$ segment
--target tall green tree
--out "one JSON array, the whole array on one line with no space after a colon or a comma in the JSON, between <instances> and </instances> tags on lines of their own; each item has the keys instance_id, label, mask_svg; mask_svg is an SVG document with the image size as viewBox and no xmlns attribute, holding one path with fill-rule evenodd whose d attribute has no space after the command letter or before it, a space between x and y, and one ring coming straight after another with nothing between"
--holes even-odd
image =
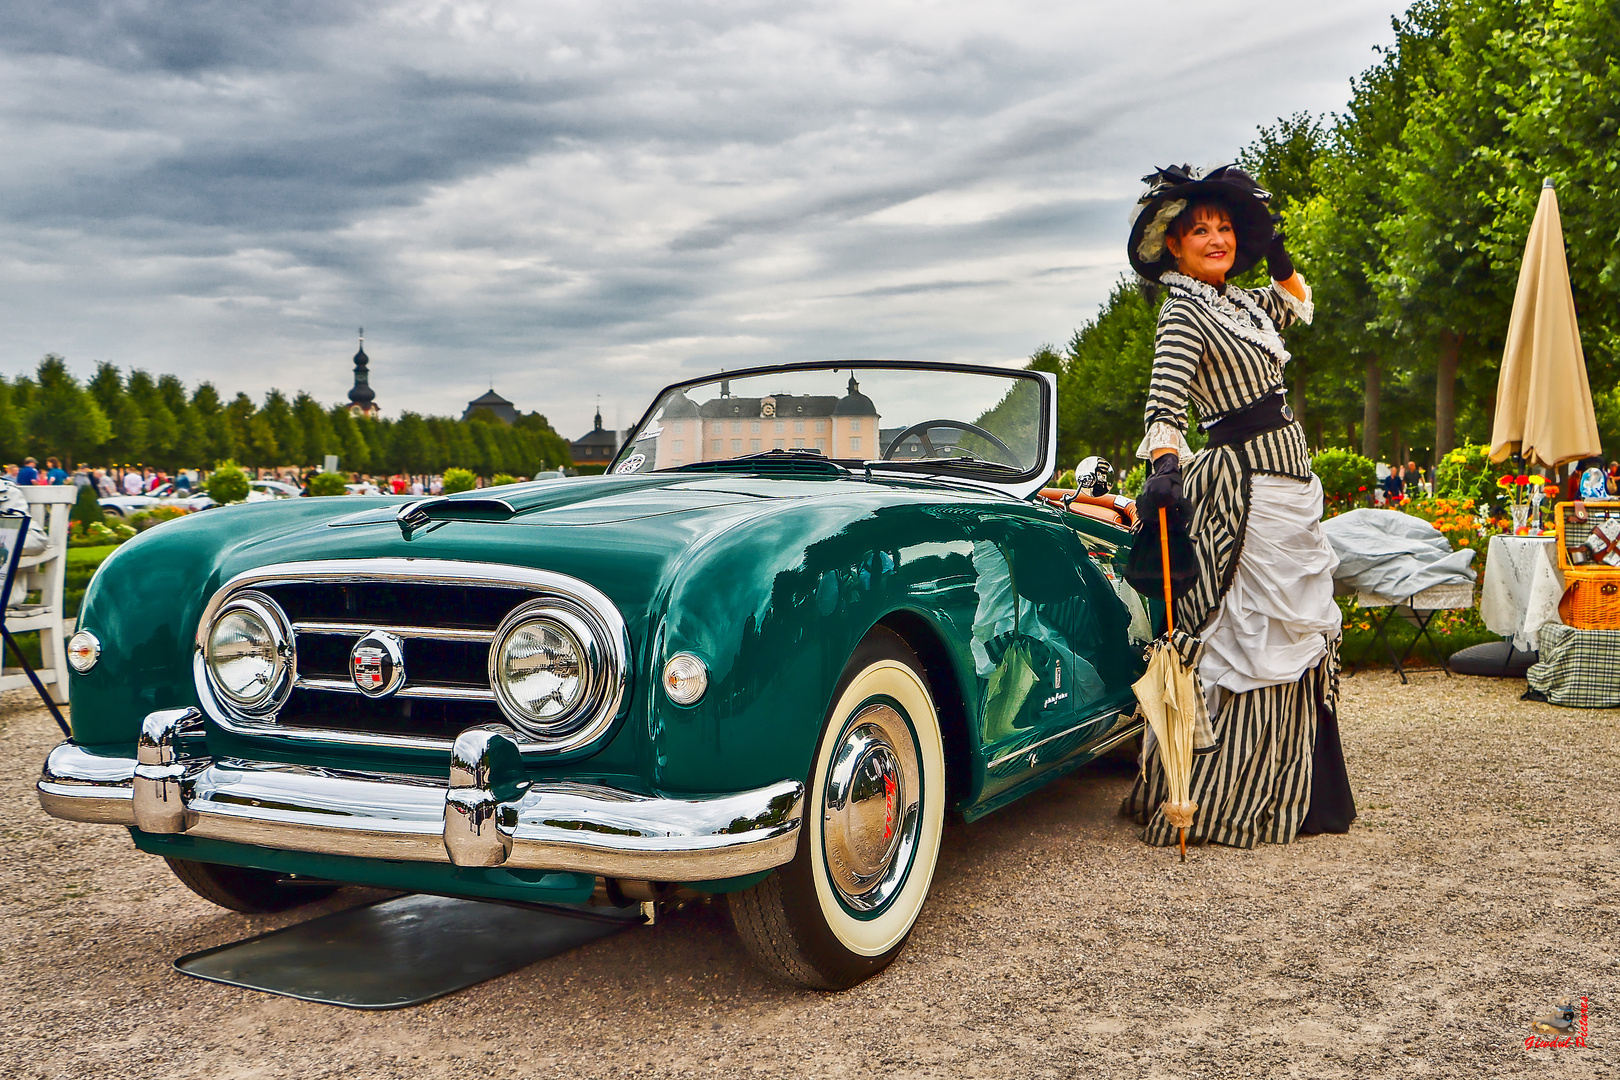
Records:
<instances>
[{"instance_id":1,"label":"tall green tree","mask_svg":"<svg viewBox=\"0 0 1620 1080\"><path fill-rule=\"evenodd\" d=\"M118 368L109 362L100 362L88 386L89 391L110 421L111 433L108 442L98 449L109 464L128 464L146 460L148 444L148 425L145 417L126 392L124 380Z\"/></svg>"},{"instance_id":2,"label":"tall green tree","mask_svg":"<svg viewBox=\"0 0 1620 1080\"><path fill-rule=\"evenodd\" d=\"M144 453L138 460L144 464L170 469L174 468L181 435L180 423L159 391L157 382L146 371L135 369L130 372L125 384L126 393L132 405L145 420L146 430Z\"/></svg>"},{"instance_id":3,"label":"tall green tree","mask_svg":"<svg viewBox=\"0 0 1620 1080\"><path fill-rule=\"evenodd\" d=\"M1412 64L1413 89L1405 128L1393 152L1394 212L1380 224L1389 270L1378 283L1384 319L1434 358L1435 398L1433 459L1437 461L1456 444L1460 386L1466 425L1483 437L1487 404L1493 392L1517 274L1517 261L1496 259L1486 241L1498 215L1487 194L1500 184L1500 173L1479 150L1510 138L1505 117L1505 86L1529 80L1531 63L1523 47L1526 31L1545 19L1553 0L1455 0L1416 4L1412 14L1428 32L1401 47L1425 49L1421 62Z\"/></svg>"},{"instance_id":4,"label":"tall green tree","mask_svg":"<svg viewBox=\"0 0 1620 1080\"><path fill-rule=\"evenodd\" d=\"M34 454L42 460L48 455L59 456L67 469L71 469L92 450L108 440L111 432L110 423L95 400L69 371L63 358L55 354L47 354L41 361L36 372L37 387L24 422Z\"/></svg>"},{"instance_id":5,"label":"tall green tree","mask_svg":"<svg viewBox=\"0 0 1620 1080\"><path fill-rule=\"evenodd\" d=\"M335 440L325 410L307 393L299 391L292 404L292 413L301 437L296 454L296 464L308 466L320 465L327 454L335 452Z\"/></svg>"},{"instance_id":6,"label":"tall green tree","mask_svg":"<svg viewBox=\"0 0 1620 1080\"><path fill-rule=\"evenodd\" d=\"M202 442L197 461L210 469L220 462L236 460L241 452L231 418L215 387L208 381L198 385L191 398L191 413L199 423L203 434Z\"/></svg>"},{"instance_id":7,"label":"tall green tree","mask_svg":"<svg viewBox=\"0 0 1620 1080\"><path fill-rule=\"evenodd\" d=\"M236 441L241 451L240 463L253 468L273 467L279 463L280 449L274 429L245 393L239 392L225 410Z\"/></svg>"},{"instance_id":8,"label":"tall green tree","mask_svg":"<svg viewBox=\"0 0 1620 1080\"><path fill-rule=\"evenodd\" d=\"M1499 35L1492 44L1524 55L1528 77L1498 84L1504 138L1476 149L1479 159L1497 175L1481 194L1491 216L1481 233L1481 246L1494 264L1518 265L1545 179L1557 190L1571 277L1591 381L1595 387L1613 387L1620 378L1620 77L1620 8L1610 0L1564 0L1549 5L1539 22Z\"/></svg>"},{"instance_id":9,"label":"tall green tree","mask_svg":"<svg viewBox=\"0 0 1620 1080\"><path fill-rule=\"evenodd\" d=\"M24 433L25 418L17 409L12 385L0 376L0 458L12 462L20 461L26 455L27 445Z\"/></svg>"},{"instance_id":10,"label":"tall green tree","mask_svg":"<svg viewBox=\"0 0 1620 1080\"><path fill-rule=\"evenodd\" d=\"M345 405L339 404L331 407L326 414L334 439L332 452L339 456L339 470L360 473L368 471L371 467L368 445L358 429L358 423Z\"/></svg>"},{"instance_id":11,"label":"tall green tree","mask_svg":"<svg viewBox=\"0 0 1620 1080\"><path fill-rule=\"evenodd\" d=\"M302 455L305 447L305 432L294 413L291 403L279 389L272 389L267 394L260 414L272 432L276 449L276 460L262 463L267 466L294 464L294 459Z\"/></svg>"}]
</instances>

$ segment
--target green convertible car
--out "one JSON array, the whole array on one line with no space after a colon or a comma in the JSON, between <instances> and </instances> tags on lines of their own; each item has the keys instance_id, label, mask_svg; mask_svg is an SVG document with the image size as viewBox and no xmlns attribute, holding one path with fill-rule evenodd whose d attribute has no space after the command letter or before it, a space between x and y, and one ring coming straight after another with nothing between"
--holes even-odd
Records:
<instances>
[{"instance_id":1,"label":"green convertible car","mask_svg":"<svg viewBox=\"0 0 1620 1080\"><path fill-rule=\"evenodd\" d=\"M45 811L62 819L123 825L197 894L240 912L287 908L345 884L538 903L658 903L724 893L742 942L776 976L807 987L845 988L883 969L904 945L930 890L947 814L973 821L1139 733L1132 693L1154 616L1123 582L1132 506L1088 482L1080 492L1042 491L1055 459L1055 382L1045 373L943 364L840 360L756 368L675 384L658 396L602 477L552 478L442 497L301 499L227 507L169 522L121 546L92 580L70 645L72 737L50 753L37 788Z\"/></svg>"}]
</instances>

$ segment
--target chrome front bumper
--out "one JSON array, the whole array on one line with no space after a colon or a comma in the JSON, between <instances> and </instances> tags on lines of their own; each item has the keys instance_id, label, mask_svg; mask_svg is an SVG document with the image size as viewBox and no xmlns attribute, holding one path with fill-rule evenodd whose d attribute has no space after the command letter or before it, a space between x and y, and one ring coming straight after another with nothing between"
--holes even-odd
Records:
<instances>
[{"instance_id":1,"label":"chrome front bumper","mask_svg":"<svg viewBox=\"0 0 1620 1080\"><path fill-rule=\"evenodd\" d=\"M803 784L790 780L735 794L681 798L643 796L609 787L565 782L531 783L524 772L515 734L500 724L481 725L461 733L451 751L449 785L419 777L351 772L237 759L181 756L182 741L201 735L200 713L185 709L152 713L144 723L135 759L94 755L69 740L48 755L38 789L44 811L61 819L127 825L152 834L174 833L272 848L370 858L578 872L618 878L671 882L714 880L770 869L790 861L796 852L803 804Z\"/></svg>"}]
</instances>

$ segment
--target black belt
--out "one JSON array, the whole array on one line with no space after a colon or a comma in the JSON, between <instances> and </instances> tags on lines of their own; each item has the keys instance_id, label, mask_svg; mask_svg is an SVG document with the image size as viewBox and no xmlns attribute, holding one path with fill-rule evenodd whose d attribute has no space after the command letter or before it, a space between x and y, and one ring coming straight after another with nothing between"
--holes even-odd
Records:
<instances>
[{"instance_id":1,"label":"black belt","mask_svg":"<svg viewBox=\"0 0 1620 1080\"><path fill-rule=\"evenodd\" d=\"M1294 414L1280 390L1222 417L1206 429L1209 447L1218 447L1242 443L1260 435L1284 428L1294 422Z\"/></svg>"}]
</instances>

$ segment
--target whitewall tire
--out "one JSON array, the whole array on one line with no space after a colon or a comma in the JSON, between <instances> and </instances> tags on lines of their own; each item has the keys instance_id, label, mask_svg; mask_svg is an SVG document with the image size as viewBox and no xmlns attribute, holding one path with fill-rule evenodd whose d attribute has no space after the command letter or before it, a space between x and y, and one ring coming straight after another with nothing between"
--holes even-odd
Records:
<instances>
[{"instance_id":1,"label":"whitewall tire","mask_svg":"<svg viewBox=\"0 0 1620 1080\"><path fill-rule=\"evenodd\" d=\"M802 832L795 858L757 886L727 898L741 939L766 970L785 981L817 989L843 989L870 977L888 965L902 949L928 897L940 847L945 807L945 759L938 715L918 658L896 634L879 628L864 640L851 658L833 694L810 771Z\"/></svg>"}]
</instances>

